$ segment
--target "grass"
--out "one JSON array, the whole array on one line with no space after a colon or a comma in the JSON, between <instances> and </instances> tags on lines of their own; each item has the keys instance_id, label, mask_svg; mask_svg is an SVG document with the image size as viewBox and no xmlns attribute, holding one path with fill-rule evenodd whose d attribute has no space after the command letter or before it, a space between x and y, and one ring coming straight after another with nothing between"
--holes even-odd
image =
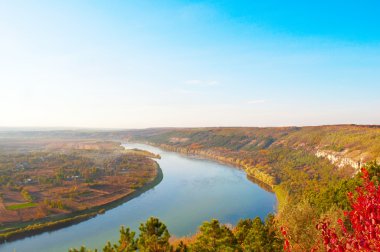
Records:
<instances>
[{"instance_id":1,"label":"grass","mask_svg":"<svg viewBox=\"0 0 380 252\"><path fill-rule=\"evenodd\" d=\"M29 208L37 206L37 204L32 202L26 202L28 203L24 203L12 205L5 207L9 210L16 210L20 209Z\"/></svg>"},{"instance_id":2,"label":"grass","mask_svg":"<svg viewBox=\"0 0 380 252\"><path fill-rule=\"evenodd\" d=\"M278 204L278 211L285 205L288 200L288 194L282 187L277 185L278 186L274 186L273 191L274 191L277 198Z\"/></svg>"}]
</instances>

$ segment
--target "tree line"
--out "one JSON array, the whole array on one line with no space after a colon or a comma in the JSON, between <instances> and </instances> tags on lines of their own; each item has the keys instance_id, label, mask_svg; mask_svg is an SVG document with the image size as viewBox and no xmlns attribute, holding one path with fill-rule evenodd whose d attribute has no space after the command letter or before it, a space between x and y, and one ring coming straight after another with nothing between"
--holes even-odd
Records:
<instances>
[{"instance_id":1,"label":"tree line","mask_svg":"<svg viewBox=\"0 0 380 252\"><path fill-rule=\"evenodd\" d=\"M227 251L280 251L282 248L283 238L277 235L274 215L268 215L264 222L259 218L242 220L234 227L229 227L221 223L215 219L203 223L199 228L199 232L189 239L185 240L170 241L170 234L167 226L157 218L153 217L149 218L146 222L140 225L138 238L135 233L128 228L121 227L120 232L120 238L118 242L113 244L107 241L102 250L104 252L131 252L135 251L148 252L176 252L197 251L202 252ZM83 246L78 249L70 249L69 252L95 252L99 250L92 250Z\"/></svg>"}]
</instances>

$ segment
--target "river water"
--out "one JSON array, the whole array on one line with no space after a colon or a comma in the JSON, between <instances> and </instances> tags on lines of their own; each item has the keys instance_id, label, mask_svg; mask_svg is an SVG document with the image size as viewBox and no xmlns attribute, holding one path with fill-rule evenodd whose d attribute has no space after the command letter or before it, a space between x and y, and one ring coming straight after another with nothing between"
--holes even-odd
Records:
<instances>
[{"instance_id":1,"label":"river water","mask_svg":"<svg viewBox=\"0 0 380 252\"><path fill-rule=\"evenodd\" d=\"M138 231L139 223L144 222L151 216L159 217L167 226L172 236L184 236L194 234L202 222L215 218L224 223L235 224L242 218L252 218L257 216L264 218L269 213L275 211L276 199L274 194L266 191L247 179L245 173L237 168L207 160L188 157L180 154L166 151L152 146L140 144L125 144L125 148L137 148L146 150L160 155L161 159L157 160L163 172L164 177L160 184L139 196L113 209L109 210L104 214L83 222L51 232L47 232L12 242L0 245L0 252L43 252L66 251L74 247L78 248L82 245L92 249L96 248L101 249L108 240L115 242L119 239L118 231L121 225L130 226L133 230Z\"/></svg>"}]
</instances>

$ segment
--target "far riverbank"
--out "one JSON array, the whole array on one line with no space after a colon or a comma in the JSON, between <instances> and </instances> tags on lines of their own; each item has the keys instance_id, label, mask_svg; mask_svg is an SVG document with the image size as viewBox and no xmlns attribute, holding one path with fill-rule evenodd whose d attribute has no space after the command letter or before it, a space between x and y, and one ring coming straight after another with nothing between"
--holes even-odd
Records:
<instances>
[{"instance_id":1,"label":"far riverbank","mask_svg":"<svg viewBox=\"0 0 380 252\"><path fill-rule=\"evenodd\" d=\"M112 209L137 197L158 185L163 179L163 173L158 163L155 160L156 170L156 175L154 179L134 191L115 200L102 205L92 207L82 211L79 211L62 215L49 217L16 225L5 228L3 231L0 231L0 243L8 242L39 234L44 232L51 231L70 226L87 220L96 217L97 215L105 213L105 211Z\"/></svg>"}]
</instances>

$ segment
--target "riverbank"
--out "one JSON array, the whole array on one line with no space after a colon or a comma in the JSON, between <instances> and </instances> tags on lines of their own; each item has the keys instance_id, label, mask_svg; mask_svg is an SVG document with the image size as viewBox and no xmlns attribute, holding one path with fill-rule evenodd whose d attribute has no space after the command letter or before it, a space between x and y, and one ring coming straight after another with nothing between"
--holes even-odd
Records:
<instances>
[{"instance_id":1,"label":"riverbank","mask_svg":"<svg viewBox=\"0 0 380 252\"><path fill-rule=\"evenodd\" d=\"M155 162L156 166L156 175L153 180L138 188L132 192L113 201L108 203L90 208L85 210L53 217L48 217L43 220L33 221L27 223L23 223L22 227L19 225L14 228L10 227L0 232L0 243L12 241L39 234L47 231L51 231L66 227L95 217L99 214L102 214L106 211L116 207L133 199L139 196L145 192L153 188L159 184L163 179L163 174L162 170L157 162Z\"/></svg>"},{"instance_id":2,"label":"riverbank","mask_svg":"<svg viewBox=\"0 0 380 252\"><path fill-rule=\"evenodd\" d=\"M222 156L218 156L213 153L205 151L199 151L182 147L178 148L169 145L161 144L157 144L150 142L139 142L145 144L146 144L160 148L166 150L183 154L189 156L196 156L210 160L222 163L223 164L230 165L234 167L239 169L244 170L248 179L253 183L257 184L258 186L266 191L273 193L276 197L277 201L276 207L277 211L284 205L288 197L288 193L279 185L274 185L273 183L269 183L264 180L259 176L253 172L252 173L252 168L246 165L241 165L238 160L232 158L230 159Z\"/></svg>"},{"instance_id":3,"label":"riverbank","mask_svg":"<svg viewBox=\"0 0 380 252\"><path fill-rule=\"evenodd\" d=\"M181 153L181 154L198 156L204 158L222 163L222 164L231 165L237 168L244 170L250 180L256 180L253 182L260 186L264 189L271 192L275 192L274 188L276 187L274 180L270 175L264 173L259 171L253 167L248 165L244 163L244 161L236 158L226 157L216 154L211 151L192 149L181 147L176 147L164 144L156 144L152 142L140 142L146 144L174 152Z\"/></svg>"},{"instance_id":4,"label":"riverbank","mask_svg":"<svg viewBox=\"0 0 380 252\"><path fill-rule=\"evenodd\" d=\"M266 191L273 193L276 197L277 201L276 207L278 211L284 205L287 200L288 196L287 192L283 190L280 185L275 185L264 180L262 178L267 176L257 176L257 174L263 174L258 172L253 172L252 173L253 169L247 165L241 164L241 160L230 158L231 159L221 156L215 155L214 153L206 151L202 151L180 147L174 147L169 145L163 144L156 144L152 142L140 141L139 143L147 144L153 146L164 149L168 151L175 152L189 156L193 156L203 158L221 163L226 165L230 165L234 167L239 169L244 170L248 179L253 183L257 184L258 186Z\"/></svg>"}]
</instances>

